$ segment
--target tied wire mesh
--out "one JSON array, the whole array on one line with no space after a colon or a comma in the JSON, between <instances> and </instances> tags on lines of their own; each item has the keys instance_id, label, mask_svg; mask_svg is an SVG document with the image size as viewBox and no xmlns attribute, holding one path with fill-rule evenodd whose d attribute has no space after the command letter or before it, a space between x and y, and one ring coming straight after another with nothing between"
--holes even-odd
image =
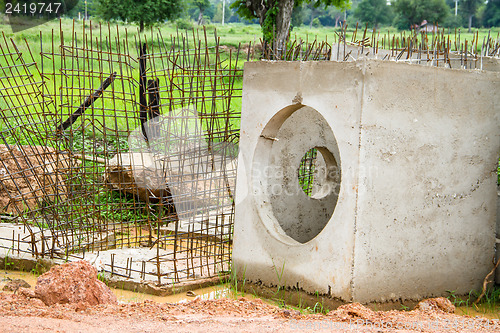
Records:
<instances>
[{"instance_id":1,"label":"tied wire mesh","mask_svg":"<svg viewBox=\"0 0 500 333\"><path fill-rule=\"evenodd\" d=\"M221 53L217 38L204 31L194 31L165 38L158 29L147 36L137 35L133 38L107 28L76 30L74 23L72 32L60 30L59 35L40 36L39 57L29 44L19 46L4 36L0 44L0 99L1 113L0 180L2 219L19 224L2 224L1 245L13 254L50 258L78 259L86 256L112 274L169 284L189 279L211 277L229 271L234 210L235 162L239 131L239 109L233 106L241 96L241 70L236 67L240 51Z\"/></svg>"}]
</instances>

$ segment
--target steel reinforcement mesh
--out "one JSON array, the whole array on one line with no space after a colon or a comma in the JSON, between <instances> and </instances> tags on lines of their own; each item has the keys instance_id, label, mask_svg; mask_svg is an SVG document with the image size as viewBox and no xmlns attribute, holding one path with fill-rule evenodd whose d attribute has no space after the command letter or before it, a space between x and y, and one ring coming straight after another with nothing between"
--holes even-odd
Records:
<instances>
[{"instance_id":1,"label":"steel reinforcement mesh","mask_svg":"<svg viewBox=\"0 0 500 333\"><path fill-rule=\"evenodd\" d=\"M233 196L235 183L242 72L237 66L240 51L221 52L216 36L205 31L195 31L165 38L159 30L131 37L123 30L100 27L76 31L73 24L73 31L60 30L59 35L40 36L38 46L26 42L19 46L4 36L0 43L0 208L2 216L2 246L13 253L52 258L89 258L113 274L155 281L161 284L175 283L183 280L213 276L229 270L234 210Z\"/></svg>"}]
</instances>

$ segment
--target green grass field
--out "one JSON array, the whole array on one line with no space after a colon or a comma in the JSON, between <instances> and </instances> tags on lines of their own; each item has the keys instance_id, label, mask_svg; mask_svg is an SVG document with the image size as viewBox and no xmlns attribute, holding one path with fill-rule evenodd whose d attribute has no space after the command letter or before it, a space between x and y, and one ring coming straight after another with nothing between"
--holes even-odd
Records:
<instances>
[{"instance_id":1,"label":"green grass field","mask_svg":"<svg viewBox=\"0 0 500 333\"><path fill-rule=\"evenodd\" d=\"M60 28L65 32L65 37L67 41L72 31L81 32L83 28L83 22L64 18L60 21L54 20L41 25L14 34L6 21L0 17L0 31L3 31L8 39L12 38L17 43L27 40L36 52L39 48L41 32L43 44L49 46L52 33L57 35ZM251 43L259 43L262 36L259 24L247 25L240 23L230 23L225 25L215 24L205 26L208 43L215 46L214 31L220 39L220 44L234 47ZM103 34L110 35L112 39L119 37L124 38L127 33L130 43L139 38L138 26L121 22L117 25L111 22L108 27L108 22L91 21L86 24L88 28L91 23L97 37L101 28ZM293 28L290 35L292 39L299 38L303 40L313 40L333 42L336 40L336 32L340 32L340 28L326 27L310 27L305 25ZM174 22L170 22L147 29L140 35L154 41L158 40L156 36L159 31L167 45L171 37L177 37L179 30ZM500 27L490 29L473 29L473 33L468 33L466 28L460 29L461 39L472 41L474 35L478 32L479 42L489 35L498 38ZM381 27L378 31L381 39L383 35L409 35L410 31L399 31L392 27ZM349 39L357 28L353 26L347 28L347 35ZM455 35L455 29L445 29L444 34ZM199 35L203 34L202 28L194 24L194 28ZM357 33L359 38L362 34L365 28L360 26ZM367 34L372 35L369 28ZM78 40L79 44L84 41Z\"/></svg>"},{"instance_id":2,"label":"green grass field","mask_svg":"<svg viewBox=\"0 0 500 333\"><path fill-rule=\"evenodd\" d=\"M55 21L14 34L8 25L0 25L4 36L0 36L1 54L9 54L14 52L16 48L22 53L24 61L36 63L41 74L31 66L32 82L47 81L47 95L54 96L58 115L68 116L112 72L117 72L122 81L116 81L106 93L92 105L92 120L101 119L103 127L121 132L125 135L137 126L136 109L139 97L138 90L134 82L139 76L137 63L138 51L137 45L147 40L149 46L148 53L168 53L175 43L177 49L182 48L193 49L193 40L198 39L210 47L216 44L215 37L222 39L226 38L215 32L215 27L208 27L204 30L190 31L178 31L174 26L168 25L151 29L139 35L137 27L128 25L113 25L93 23L86 26L85 35L83 23L65 19L59 21ZM185 73L180 69L174 69L172 63L160 64L158 58L154 67L159 71L148 74L159 78L162 86L168 82L170 86L183 87L162 93L163 96L174 104L190 97L185 85L191 73ZM227 99L210 100L211 95L209 86L214 84L209 80L204 80L195 88L204 91L203 97L207 102L197 103L198 112L212 112L213 108L222 109L229 103ZM242 55L236 62L236 54L229 58L229 53L223 52L217 55L211 54L199 58L208 66L222 62L227 71L242 68L244 58ZM217 85L226 91L231 85L237 96L242 84L241 78L236 77L233 82L230 78L224 82L218 81ZM19 75L23 68L4 71L4 89L17 84L8 77ZM40 86L32 85L9 90L12 95L32 94ZM19 62L15 57L7 55L0 58L0 68ZM230 28L225 31L231 36L229 45L238 45L237 39L245 34L232 36ZM242 102L237 98L232 98L231 109L239 111ZM32 108L24 108L37 123L38 113ZM78 53L63 57L58 54L67 51L61 44ZM13 107L1 98L0 106L3 110ZM81 126L85 119L84 115L74 124L74 128ZM99 50L103 52L88 53L80 48ZM14 99L9 100L10 104L17 105L21 101ZM233 126L239 126L239 119L235 118ZM122 54L130 54L131 60ZM96 77L96 73L108 73ZM59 29L63 32L60 40ZM161 70L169 67L169 72ZM183 34L187 40L182 40ZM251 29L258 30L252 25Z\"/></svg>"}]
</instances>

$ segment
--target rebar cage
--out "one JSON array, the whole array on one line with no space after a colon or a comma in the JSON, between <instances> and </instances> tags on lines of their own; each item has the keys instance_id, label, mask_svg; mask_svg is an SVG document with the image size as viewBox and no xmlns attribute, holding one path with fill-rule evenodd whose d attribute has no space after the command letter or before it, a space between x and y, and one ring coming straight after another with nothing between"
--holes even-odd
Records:
<instances>
[{"instance_id":1,"label":"rebar cage","mask_svg":"<svg viewBox=\"0 0 500 333\"><path fill-rule=\"evenodd\" d=\"M239 131L239 100L241 96L241 70L237 68L238 54L220 52L217 38L202 30L163 38L160 30L152 31L148 37L137 34L132 38L118 30L96 26L75 31L75 24L72 32L63 31L48 37L40 35L39 56L27 42L22 47L3 36L0 46L0 105L1 109L0 184L3 219L21 221L23 228L2 233L3 246L18 254L24 253L40 257L82 258L93 254L106 270L118 275L156 281L160 284L174 283L187 279L213 276L229 270L234 209L235 162ZM119 253L120 248L136 249Z\"/></svg>"}]
</instances>

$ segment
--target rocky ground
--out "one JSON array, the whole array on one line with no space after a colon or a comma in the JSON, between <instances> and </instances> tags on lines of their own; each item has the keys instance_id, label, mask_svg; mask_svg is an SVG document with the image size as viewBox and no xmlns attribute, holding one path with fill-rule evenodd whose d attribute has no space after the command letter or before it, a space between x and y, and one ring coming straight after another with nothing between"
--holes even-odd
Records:
<instances>
[{"instance_id":1,"label":"rocky ground","mask_svg":"<svg viewBox=\"0 0 500 333\"><path fill-rule=\"evenodd\" d=\"M373 311L358 303L346 304L327 314L302 314L298 311L290 309L282 309L268 304L259 299L250 300L249 298L204 300L197 298L190 302L178 303L157 303L152 301L121 303L108 293L100 282L95 278L92 266L80 262L62 265L39 277L35 291L21 287L13 293L0 292L0 332L116 332L236 332L347 332L351 331L364 332L500 332L500 322L480 317L471 318L454 314L455 308L448 299L442 298L423 300L413 311Z\"/></svg>"}]
</instances>

